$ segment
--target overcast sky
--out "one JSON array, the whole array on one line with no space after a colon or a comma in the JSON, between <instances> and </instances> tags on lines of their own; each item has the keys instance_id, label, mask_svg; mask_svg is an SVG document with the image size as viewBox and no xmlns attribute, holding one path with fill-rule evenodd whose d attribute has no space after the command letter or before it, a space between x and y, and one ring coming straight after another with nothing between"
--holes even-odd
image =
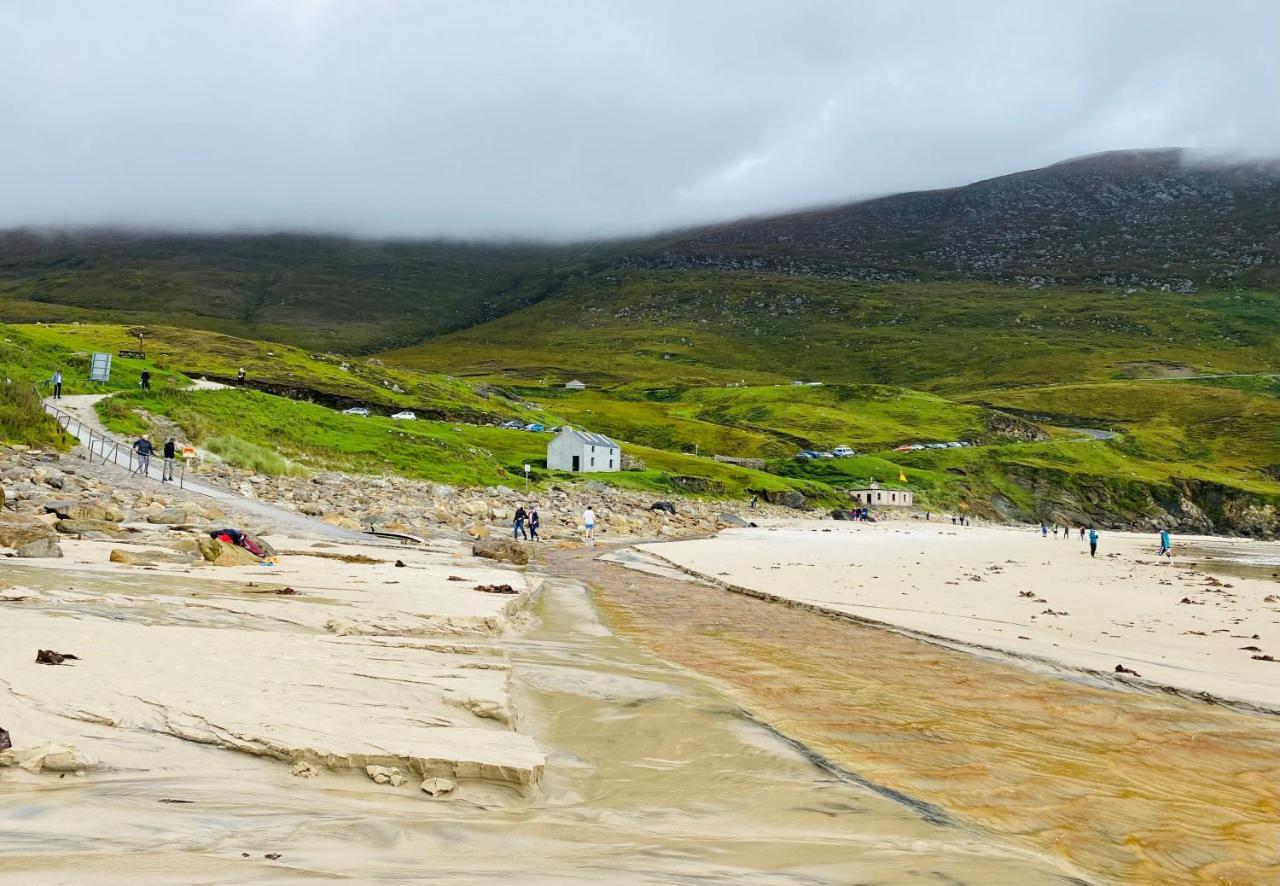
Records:
<instances>
[{"instance_id":1,"label":"overcast sky","mask_svg":"<svg viewBox=\"0 0 1280 886\"><path fill-rule=\"evenodd\" d=\"M609 236L913 189L959 184L1099 150L1173 145L1280 154L1280 3L1212 0L1065 2L714 0L522 0L510 2L402 0L83 0L0 0L0 226L110 224L193 229L328 230L375 236L508 236L554 238Z\"/></svg>"}]
</instances>

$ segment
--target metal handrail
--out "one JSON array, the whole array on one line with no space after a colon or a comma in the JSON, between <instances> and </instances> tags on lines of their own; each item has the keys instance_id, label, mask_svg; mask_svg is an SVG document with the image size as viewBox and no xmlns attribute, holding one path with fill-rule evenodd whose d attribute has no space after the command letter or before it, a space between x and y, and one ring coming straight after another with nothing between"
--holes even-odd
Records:
<instances>
[{"instance_id":1,"label":"metal handrail","mask_svg":"<svg viewBox=\"0 0 1280 886\"><path fill-rule=\"evenodd\" d=\"M160 477L155 477L151 471L150 456L144 471L140 462L135 463L136 452L132 446L126 446L127 463L122 462L121 442L87 424L71 413L41 399L42 408L54 418L58 427L79 440L86 449L88 459L91 464L96 455L104 464L110 462L119 467L125 468L132 474L142 473L145 478L164 482L166 472L171 474L170 481L176 479L179 488L185 488L186 459L173 460L182 464L176 473L164 458L158 459ZM81 440L81 433L88 431L88 441ZM40 394L39 386L35 385L36 393Z\"/></svg>"}]
</instances>

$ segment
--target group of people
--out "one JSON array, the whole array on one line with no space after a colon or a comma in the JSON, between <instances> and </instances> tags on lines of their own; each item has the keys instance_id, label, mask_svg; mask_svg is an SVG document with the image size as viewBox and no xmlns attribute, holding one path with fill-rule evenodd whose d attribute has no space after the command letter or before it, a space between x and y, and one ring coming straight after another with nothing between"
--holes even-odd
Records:
<instances>
[{"instance_id":1,"label":"group of people","mask_svg":"<svg viewBox=\"0 0 1280 886\"><path fill-rule=\"evenodd\" d=\"M155 448L148 434L144 434L131 446L137 457L137 463L133 473L148 476L151 458L155 453ZM174 478L174 467L177 455L177 449L176 438L170 436L163 445L162 482L172 482Z\"/></svg>"},{"instance_id":2,"label":"group of people","mask_svg":"<svg viewBox=\"0 0 1280 886\"><path fill-rule=\"evenodd\" d=\"M1162 564L1172 564L1172 544L1170 531L1162 526L1159 530L1159 545L1157 554ZM1078 531L1078 536L1081 541L1088 541L1091 558L1096 556L1100 536L1094 527L1079 526ZM1052 531L1055 538L1059 537L1059 530L1064 540L1070 537L1071 531L1069 526L1052 525ZM1048 538L1051 526L1042 522L1040 526L1042 537Z\"/></svg>"},{"instance_id":3,"label":"group of people","mask_svg":"<svg viewBox=\"0 0 1280 886\"><path fill-rule=\"evenodd\" d=\"M530 503L527 507L523 505L518 506L513 516L513 538L517 540L540 541L539 530L541 526L541 517L536 503ZM588 505L582 515L584 538L589 541L594 540L594 533L597 521L596 515L592 506Z\"/></svg>"}]
</instances>

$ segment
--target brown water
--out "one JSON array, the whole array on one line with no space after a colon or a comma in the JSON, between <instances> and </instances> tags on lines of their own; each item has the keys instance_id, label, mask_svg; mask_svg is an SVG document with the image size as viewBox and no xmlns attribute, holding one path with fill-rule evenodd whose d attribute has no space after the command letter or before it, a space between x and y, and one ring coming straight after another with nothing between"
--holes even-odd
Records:
<instances>
[{"instance_id":1,"label":"brown water","mask_svg":"<svg viewBox=\"0 0 1280 886\"><path fill-rule=\"evenodd\" d=\"M706 679L672 665L609 633L580 584L557 580L537 603L533 628L513 642L516 700L525 730L549 753L542 791L525 798L497 789L466 788L454 799L432 801L413 790L376 786L362 775L330 773L312 781L292 778L282 763L163 736L78 721L63 722L61 736L80 729L83 744L110 740L135 766L62 779L0 769L0 881L7 883L221 883L314 881L470 883L490 879L529 883L1069 883L1068 866L936 812L885 796L825 767L749 717ZM6 578L53 592L71 585L81 594L103 593L98 600L45 598L38 604L67 618L105 618L273 629L251 617L205 609L113 604L112 593L212 595L221 587L212 581L177 587L172 577L31 572Z\"/></svg>"},{"instance_id":2,"label":"brown water","mask_svg":"<svg viewBox=\"0 0 1280 886\"><path fill-rule=\"evenodd\" d=\"M1280 883L1280 720L1169 697L1088 685L928 644L901 635L668 577L646 575L590 559L590 552L558 551L549 556L555 569L591 583L609 626L664 658L720 681L727 693L755 715L850 772L946 811L956 819L1046 851L1105 881L1154 883Z\"/></svg>"}]
</instances>

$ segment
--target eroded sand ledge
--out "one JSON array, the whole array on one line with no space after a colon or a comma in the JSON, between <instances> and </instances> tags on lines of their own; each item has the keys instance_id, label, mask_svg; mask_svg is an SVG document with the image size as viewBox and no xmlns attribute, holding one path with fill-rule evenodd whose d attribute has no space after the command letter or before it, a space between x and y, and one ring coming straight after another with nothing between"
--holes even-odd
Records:
<instances>
[{"instance_id":1,"label":"eroded sand ledge","mask_svg":"<svg viewBox=\"0 0 1280 886\"><path fill-rule=\"evenodd\" d=\"M1171 566L1157 566L1153 536L1105 532L1096 559L1078 538L1043 538L1033 529L967 527L899 521L883 524L797 523L768 528L727 530L715 538L641 546L637 549L709 581L753 593L930 637L1099 674L1114 674L1117 663L1142 675L1118 674L1125 681L1207 696L1269 711L1280 710L1280 664L1253 658L1253 648L1280 658L1280 605L1274 602L1280 583L1234 576L1217 581L1190 570L1183 555Z\"/></svg>"},{"instance_id":2,"label":"eroded sand ledge","mask_svg":"<svg viewBox=\"0 0 1280 886\"><path fill-rule=\"evenodd\" d=\"M14 587L0 605L4 641L0 646L0 723L12 731L15 748L43 742L74 744L86 721L126 731L162 734L289 762L334 769L395 766L419 776L477 780L526 790L538 782L546 759L531 738L521 734L508 694L510 671L502 636L538 589L518 571L475 562L456 545L430 551L346 545L311 549L308 541L275 540L277 548L364 556L378 562L348 562L330 557L286 555L278 568L220 568L164 563L150 569L107 563L112 543L68 542L68 558L0 571ZM117 760L113 742L78 748L87 763L107 768L136 765L123 749ZM79 660L58 667L34 663L37 648L75 653ZM473 590L479 584L510 584L517 594L500 596ZM294 594L274 593L287 585Z\"/></svg>"}]
</instances>

